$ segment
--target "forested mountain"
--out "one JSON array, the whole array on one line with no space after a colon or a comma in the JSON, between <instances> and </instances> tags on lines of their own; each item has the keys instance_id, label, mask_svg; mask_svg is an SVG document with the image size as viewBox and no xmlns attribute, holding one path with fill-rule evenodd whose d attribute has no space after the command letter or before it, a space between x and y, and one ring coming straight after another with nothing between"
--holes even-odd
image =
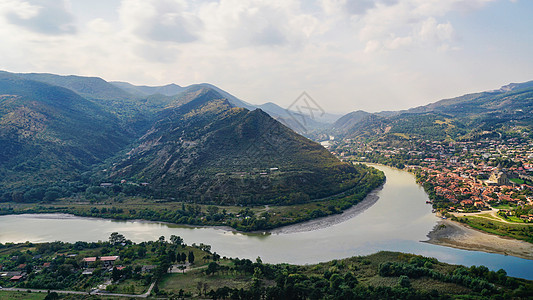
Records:
<instances>
[{"instance_id":1,"label":"forested mountain","mask_svg":"<svg viewBox=\"0 0 533 300\"><path fill-rule=\"evenodd\" d=\"M13 74L0 72L0 190L36 185L43 185L63 180L71 180L92 165L113 155L131 142L133 136L121 127L118 119L94 103L68 89L22 78Z\"/></svg>"},{"instance_id":2,"label":"forested mountain","mask_svg":"<svg viewBox=\"0 0 533 300\"><path fill-rule=\"evenodd\" d=\"M136 184L147 183L143 194L157 197L186 199L194 202L239 204L272 203L294 204L330 196L355 188L366 172L363 167L356 167L339 161L320 145L299 135L264 112L218 88L208 84L193 85L188 87L168 86L167 93L179 92L175 95L143 94L157 89L129 86L129 92L141 88L139 93L128 92L99 78L45 74L16 74L1 72L0 78L0 201L28 201L49 199L70 195L103 182L119 182L123 180Z\"/></svg>"},{"instance_id":3,"label":"forested mountain","mask_svg":"<svg viewBox=\"0 0 533 300\"><path fill-rule=\"evenodd\" d=\"M504 131L510 128L519 128L524 127L529 134L533 125L532 111L533 107L533 81L524 83L507 85L497 90L466 95L451 99L442 100L431 104L402 111L370 114L359 111L348 114L337 121L333 126L333 131L338 135L346 137L359 137L371 140L386 138L391 138L408 140L418 138L440 140L451 140L472 139L496 132Z\"/></svg>"},{"instance_id":4,"label":"forested mountain","mask_svg":"<svg viewBox=\"0 0 533 300\"><path fill-rule=\"evenodd\" d=\"M161 197L185 198L196 202L228 204L269 203L299 203L336 194L354 187L363 174L353 166L339 161L320 145L297 134L274 119L260 109L252 110L236 107L215 89L203 88L181 97L188 100L182 105L163 110L151 129L139 140L139 144L110 169L109 179L114 181L129 180L136 182L145 181L150 184L155 194Z\"/></svg>"}]
</instances>

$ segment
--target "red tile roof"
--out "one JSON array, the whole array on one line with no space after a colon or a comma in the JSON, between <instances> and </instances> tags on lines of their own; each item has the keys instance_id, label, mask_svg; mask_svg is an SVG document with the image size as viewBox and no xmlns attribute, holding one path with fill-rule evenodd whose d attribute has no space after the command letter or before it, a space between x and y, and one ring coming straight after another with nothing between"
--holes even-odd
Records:
<instances>
[{"instance_id":1,"label":"red tile roof","mask_svg":"<svg viewBox=\"0 0 533 300\"><path fill-rule=\"evenodd\" d=\"M104 256L99 259L102 261L114 261L118 259L120 257L118 256Z\"/></svg>"},{"instance_id":2,"label":"red tile roof","mask_svg":"<svg viewBox=\"0 0 533 300\"><path fill-rule=\"evenodd\" d=\"M95 262L97 258L95 257L87 257L82 259L84 260L82 261L87 262Z\"/></svg>"}]
</instances>

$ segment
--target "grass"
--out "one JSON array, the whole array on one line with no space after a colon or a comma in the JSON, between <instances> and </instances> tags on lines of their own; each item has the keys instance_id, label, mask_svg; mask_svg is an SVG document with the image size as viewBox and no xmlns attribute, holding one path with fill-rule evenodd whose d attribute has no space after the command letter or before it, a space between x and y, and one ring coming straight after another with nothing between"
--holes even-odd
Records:
<instances>
[{"instance_id":1,"label":"grass","mask_svg":"<svg viewBox=\"0 0 533 300\"><path fill-rule=\"evenodd\" d=\"M114 291L115 293L134 294L142 294L147 291L147 290L149 286L146 286L141 283L141 281L131 279L127 279L129 280L122 281L117 285L117 289ZM129 289L133 284L133 291Z\"/></svg>"},{"instance_id":2,"label":"grass","mask_svg":"<svg viewBox=\"0 0 533 300\"><path fill-rule=\"evenodd\" d=\"M525 241L533 244L533 224L517 223L511 224L493 220L489 220L481 217L473 216L469 216L467 217L459 217L458 220L465 223L474 228L490 233L502 236L505 236Z\"/></svg>"},{"instance_id":3,"label":"grass","mask_svg":"<svg viewBox=\"0 0 533 300\"><path fill-rule=\"evenodd\" d=\"M207 284L206 291L215 290L227 286L231 288L238 288L238 289L247 287L251 281L251 275L229 274L219 274L207 276L200 270L195 271L191 271L184 274L177 273L166 275L159 286L160 289L173 292L178 293L180 289L183 289L185 293L189 293L194 295L199 293L198 287L200 283L202 286L202 294L204 284Z\"/></svg>"},{"instance_id":4,"label":"grass","mask_svg":"<svg viewBox=\"0 0 533 300\"><path fill-rule=\"evenodd\" d=\"M45 293L32 293L24 292L6 291L0 290L0 298L6 300L13 300L17 299L24 300L40 300L45 298L47 294Z\"/></svg>"},{"instance_id":5,"label":"grass","mask_svg":"<svg viewBox=\"0 0 533 300\"><path fill-rule=\"evenodd\" d=\"M520 223L525 225L529 225L529 224L524 222L523 220L518 217L514 216L508 216L508 219L506 219L510 222L516 223ZM533 225L532 223L531 225Z\"/></svg>"},{"instance_id":6,"label":"grass","mask_svg":"<svg viewBox=\"0 0 533 300\"><path fill-rule=\"evenodd\" d=\"M501 205L491 206L495 209L504 209L508 210L512 208L509 204L499 204Z\"/></svg>"},{"instance_id":7,"label":"grass","mask_svg":"<svg viewBox=\"0 0 533 300\"><path fill-rule=\"evenodd\" d=\"M518 184L524 184L525 181L519 178L514 178L510 179L510 181L515 183Z\"/></svg>"}]
</instances>

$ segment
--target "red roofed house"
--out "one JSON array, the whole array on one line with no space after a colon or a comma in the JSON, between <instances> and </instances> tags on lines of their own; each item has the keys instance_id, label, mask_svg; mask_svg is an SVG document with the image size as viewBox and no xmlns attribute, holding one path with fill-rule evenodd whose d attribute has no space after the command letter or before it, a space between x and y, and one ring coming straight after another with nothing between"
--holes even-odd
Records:
<instances>
[{"instance_id":1,"label":"red roofed house","mask_svg":"<svg viewBox=\"0 0 533 300\"><path fill-rule=\"evenodd\" d=\"M12 277L9 279L12 281L18 281L24 277L20 275L17 275Z\"/></svg>"},{"instance_id":2,"label":"red roofed house","mask_svg":"<svg viewBox=\"0 0 533 300\"><path fill-rule=\"evenodd\" d=\"M104 257L100 257L100 259L104 264L104 266L108 267L113 265L115 262L115 261L119 260L119 256L102 256Z\"/></svg>"},{"instance_id":3,"label":"red roofed house","mask_svg":"<svg viewBox=\"0 0 533 300\"><path fill-rule=\"evenodd\" d=\"M86 267L87 267L92 263L96 262L97 258L95 257L85 257L87 258L83 258L83 261Z\"/></svg>"},{"instance_id":4,"label":"red roofed house","mask_svg":"<svg viewBox=\"0 0 533 300\"><path fill-rule=\"evenodd\" d=\"M463 200L459 203L463 206L468 205L472 205L473 203L473 201L468 199L464 200Z\"/></svg>"}]
</instances>

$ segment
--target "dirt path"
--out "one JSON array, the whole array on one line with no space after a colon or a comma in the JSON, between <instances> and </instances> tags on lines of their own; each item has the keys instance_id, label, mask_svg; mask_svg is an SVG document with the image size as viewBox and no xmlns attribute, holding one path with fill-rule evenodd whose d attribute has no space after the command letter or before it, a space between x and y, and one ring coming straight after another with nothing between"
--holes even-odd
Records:
<instances>
[{"instance_id":1,"label":"dirt path","mask_svg":"<svg viewBox=\"0 0 533 300\"><path fill-rule=\"evenodd\" d=\"M496 209L492 208L491 210L487 211L483 211L475 213L450 213L456 217L463 217L474 216L485 219L497 222L499 222L516 225L531 226L533 226L533 223L523 223L511 222L502 218L497 215L499 209ZM489 214L493 217L487 217L486 214Z\"/></svg>"}]
</instances>

